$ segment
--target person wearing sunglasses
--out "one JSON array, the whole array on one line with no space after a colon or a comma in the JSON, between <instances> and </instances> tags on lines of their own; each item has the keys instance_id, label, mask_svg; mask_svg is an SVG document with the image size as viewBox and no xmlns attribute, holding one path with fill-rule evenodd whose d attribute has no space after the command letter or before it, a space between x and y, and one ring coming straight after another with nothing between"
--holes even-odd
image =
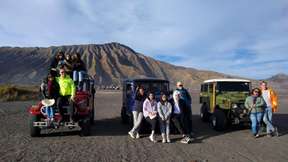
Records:
<instances>
[{"instance_id":1,"label":"person wearing sunglasses","mask_svg":"<svg viewBox=\"0 0 288 162\"><path fill-rule=\"evenodd\" d=\"M259 88L255 88L251 91L251 95L246 98L245 103L245 107L247 108L250 115L251 127L252 132L254 137L257 138L259 137L259 132L260 124L262 120L264 110L265 102L261 95L261 92Z\"/></svg>"}]
</instances>

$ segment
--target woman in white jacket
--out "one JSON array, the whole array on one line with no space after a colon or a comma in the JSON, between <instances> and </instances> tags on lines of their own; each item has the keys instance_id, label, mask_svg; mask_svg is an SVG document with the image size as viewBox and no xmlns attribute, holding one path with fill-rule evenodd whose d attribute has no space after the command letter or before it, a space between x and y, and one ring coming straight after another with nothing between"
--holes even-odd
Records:
<instances>
[{"instance_id":1,"label":"woman in white jacket","mask_svg":"<svg viewBox=\"0 0 288 162\"><path fill-rule=\"evenodd\" d=\"M157 110L160 118L159 119L160 123L160 127L162 139L162 143L166 143L167 140L167 143L170 143L170 137L169 139L170 130L169 125L170 127L170 118L172 111L172 105L168 102L167 97L165 94L162 94L160 100L157 105Z\"/></svg>"},{"instance_id":2,"label":"woman in white jacket","mask_svg":"<svg viewBox=\"0 0 288 162\"><path fill-rule=\"evenodd\" d=\"M149 138L152 142L156 142L156 140L154 138L155 129L157 120L156 121L157 113L157 103L155 99L154 94L150 92L147 99L144 101L143 106L143 114L145 118L145 119L151 126L151 136L150 134Z\"/></svg>"}]
</instances>

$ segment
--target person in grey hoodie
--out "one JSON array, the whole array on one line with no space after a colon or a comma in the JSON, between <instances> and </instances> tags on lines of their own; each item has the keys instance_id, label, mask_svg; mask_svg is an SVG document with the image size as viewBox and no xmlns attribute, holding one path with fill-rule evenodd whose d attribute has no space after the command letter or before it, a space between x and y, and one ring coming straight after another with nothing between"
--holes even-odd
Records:
<instances>
[{"instance_id":1,"label":"person in grey hoodie","mask_svg":"<svg viewBox=\"0 0 288 162\"><path fill-rule=\"evenodd\" d=\"M170 130L169 125L170 127L170 118L172 111L172 105L168 102L167 97L165 94L162 94L160 100L157 105L157 111L159 116L160 128L162 139L162 143L170 143L170 137L169 139Z\"/></svg>"}]
</instances>

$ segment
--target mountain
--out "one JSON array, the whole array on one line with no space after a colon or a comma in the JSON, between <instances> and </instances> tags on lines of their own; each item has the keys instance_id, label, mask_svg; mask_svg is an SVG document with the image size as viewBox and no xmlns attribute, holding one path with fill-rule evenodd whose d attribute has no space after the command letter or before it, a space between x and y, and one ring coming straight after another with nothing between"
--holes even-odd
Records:
<instances>
[{"instance_id":1,"label":"mountain","mask_svg":"<svg viewBox=\"0 0 288 162\"><path fill-rule=\"evenodd\" d=\"M274 88L279 94L284 95L288 95L288 76L287 74L279 73L281 74L277 74L267 79L265 80L267 80L269 85L267 86L270 86Z\"/></svg>"},{"instance_id":2,"label":"mountain","mask_svg":"<svg viewBox=\"0 0 288 162\"><path fill-rule=\"evenodd\" d=\"M274 82L279 82L279 83L283 82L287 82L288 80L288 75L283 73L278 73L280 74L277 74L267 79L268 80Z\"/></svg>"},{"instance_id":3,"label":"mountain","mask_svg":"<svg viewBox=\"0 0 288 162\"><path fill-rule=\"evenodd\" d=\"M176 66L160 61L136 52L132 49L124 45L117 43L109 43L97 45L93 44L85 45L57 46L53 46L46 48L33 47L29 48L11 47L0 47L0 83L23 84L39 84L43 78L47 73L51 60L60 49L66 53L80 52L81 56L86 65L89 74L94 77L97 85L121 85L121 81L126 78L145 77L155 77L170 80L172 87L179 80L183 81L185 86L194 89L199 89L200 85L199 84L204 80L213 78L232 77L221 73L220 73Z\"/></svg>"}]
</instances>

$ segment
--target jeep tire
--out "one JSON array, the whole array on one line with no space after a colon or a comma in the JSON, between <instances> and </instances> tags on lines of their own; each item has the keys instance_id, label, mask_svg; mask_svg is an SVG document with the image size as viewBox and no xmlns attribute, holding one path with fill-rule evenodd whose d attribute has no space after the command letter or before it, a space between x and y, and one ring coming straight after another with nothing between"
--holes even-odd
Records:
<instances>
[{"instance_id":1,"label":"jeep tire","mask_svg":"<svg viewBox=\"0 0 288 162\"><path fill-rule=\"evenodd\" d=\"M84 119L80 124L81 129L80 132L80 136L89 136L91 132L91 130L90 119L88 118L86 119Z\"/></svg>"},{"instance_id":2,"label":"jeep tire","mask_svg":"<svg viewBox=\"0 0 288 162\"><path fill-rule=\"evenodd\" d=\"M210 126L217 131L222 131L226 129L227 127L227 119L225 114L222 110L218 109L215 109L214 113L210 116Z\"/></svg>"},{"instance_id":3,"label":"jeep tire","mask_svg":"<svg viewBox=\"0 0 288 162\"><path fill-rule=\"evenodd\" d=\"M200 110L200 117L203 122L208 122L209 120L210 115L208 111L207 104L205 103L203 103Z\"/></svg>"},{"instance_id":4,"label":"jeep tire","mask_svg":"<svg viewBox=\"0 0 288 162\"><path fill-rule=\"evenodd\" d=\"M123 124L128 124L129 122L129 118L127 114L126 113L126 108L124 107L122 107L121 112L121 119Z\"/></svg>"},{"instance_id":5,"label":"jeep tire","mask_svg":"<svg viewBox=\"0 0 288 162\"><path fill-rule=\"evenodd\" d=\"M30 128L30 136L33 137L39 137L40 135L41 129L38 127L34 127L34 122L37 122L38 120L38 116L34 115L30 115L30 120L29 124Z\"/></svg>"}]
</instances>

